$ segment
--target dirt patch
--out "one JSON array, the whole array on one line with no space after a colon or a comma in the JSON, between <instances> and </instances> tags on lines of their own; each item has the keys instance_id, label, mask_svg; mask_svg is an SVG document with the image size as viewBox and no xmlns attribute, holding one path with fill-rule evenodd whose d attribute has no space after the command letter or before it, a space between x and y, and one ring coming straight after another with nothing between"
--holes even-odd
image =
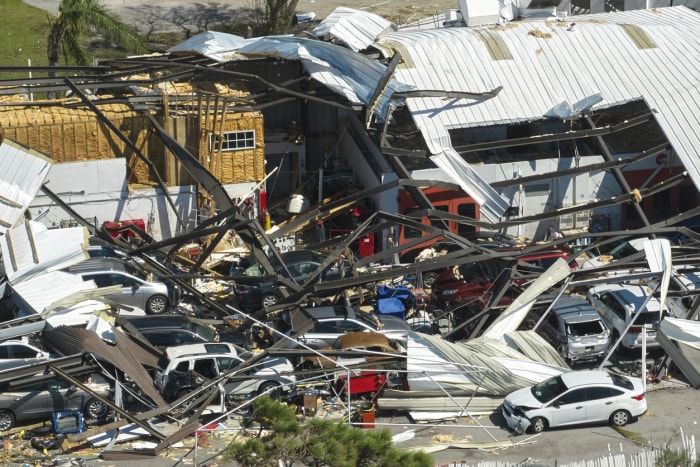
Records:
<instances>
[{"instance_id":1,"label":"dirt patch","mask_svg":"<svg viewBox=\"0 0 700 467\"><path fill-rule=\"evenodd\" d=\"M222 24L233 24L250 16L256 5L256 0L223 0L207 3L193 3L187 0L163 0L156 4L142 0L102 0L106 7L117 14L127 23L135 25L140 32L146 34L157 34L177 32L187 35L193 35ZM308 25L310 30L339 6L345 6L379 15L397 24L404 24L441 14L447 9L457 9L456 0L439 0L432 2L422 2L414 0L390 0L377 2L368 0L356 0L350 4L345 0L300 0L297 7L297 13L307 13L312 12L316 14L315 20ZM29 3L33 3L47 0L24 0Z\"/></svg>"}]
</instances>

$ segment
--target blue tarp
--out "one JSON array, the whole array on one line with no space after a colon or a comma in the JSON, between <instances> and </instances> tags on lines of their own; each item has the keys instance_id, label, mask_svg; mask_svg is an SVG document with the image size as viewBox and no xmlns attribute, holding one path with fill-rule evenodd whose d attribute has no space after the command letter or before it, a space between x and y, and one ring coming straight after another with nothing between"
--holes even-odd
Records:
<instances>
[{"instance_id":1,"label":"blue tarp","mask_svg":"<svg viewBox=\"0 0 700 467\"><path fill-rule=\"evenodd\" d=\"M399 317L405 320L405 306L402 300L393 296L392 298L385 298L377 300L377 313L381 315L391 315Z\"/></svg>"},{"instance_id":2,"label":"blue tarp","mask_svg":"<svg viewBox=\"0 0 700 467\"><path fill-rule=\"evenodd\" d=\"M382 285L377 288L377 294L380 299L389 298L396 298L404 300L411 298L411 293L408 287L402 286L395 287L391 287L384 285Z\"/></svg>"}]
</instances>

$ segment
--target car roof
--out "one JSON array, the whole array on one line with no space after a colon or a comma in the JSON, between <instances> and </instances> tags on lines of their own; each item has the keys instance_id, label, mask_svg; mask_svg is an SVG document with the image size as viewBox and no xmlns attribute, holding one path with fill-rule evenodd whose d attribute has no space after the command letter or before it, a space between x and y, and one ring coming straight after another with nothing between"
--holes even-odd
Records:
<instances>
[{"instance_id":1,"label":"car roof","mask_svg":"<svg viewBox=\"0 0 700 467\"><path fill-rule=\"evenodd\" d=\"M303 261L312 260L314 257L314 252L310 250L300 249L302 250L294 250L286 252L281 254L282 259L286 262Z\"/></svg>"},{"instance_id":2,"label":"car roof","mask_svg":"<svg viewBox=\"0 0 700 467\"><path fill-rule=\"evenodd\" d=\"M340 317L349 318L355 318L357 314L356 310L352 307L348 306L324 306L320 307L316 307L304 308L304 312L309 315L313 319L328 319Z\"/></svg>"},{"instance_id":3,"label":"car roof","mask_svg":"<svg viewBox=\"0 0 700 467\"><path fill-rule=\"evenodd\" d=\"M133 325L139 329L158 328L183 328L187 329L191 328L193 323L197 321L197 319L182 315L172 314L174 315L153 315L145 316L119 317L122 319Z\"/></svg>"},{"instance_id":4,"label":"car roof","mask_svg":"<svg viewBox=\"0 0 700 467\"><path fill-rule=\"evenodd\" d=\"M579 370L577 371L566 372L561 375L562 380L566 385L569 388L580 386L589 386L595 384L612 384L612 379L608 371L602 370Z\"/></svg>"},{"instance_id":5,"label":"car roof","mask_svg":"<svg viewBox=\"0 0 700 467\"><path fill-rule=\"evenodd\" d=\"M108 257L91 257L79 263L70 266L66 268L66 271L73 273L83 273L105 271L116 271L125 272L127 268L123 261L118 258Z\"/></svg>"},{"instance_id":6,"label":"car roof","mask_svg":"<svg viewBox=\"0 0 700 467\"><path fill-rule=\"evenodd\" d=\"M564 295L559 298L552 308L552 312L565 322L569 323L586 322L601 319L600 315L594 307L581 297L576 297Z\"/></svg>"},{"instance_id":7,"label":"car roof","mask_svg":"<svg viewBox=\"0 0 700 467\"><path fill-rule=\"evenodd\" d=\"M297 310L287 309L281 315L283 322L296 332L304 332L309 330L313 325L313 321L342 317L354 319L357 314L355 308L348 306L323 306L319 307L310 307Z\"/></svg>"},{"instance_id":8,"label":"car roof","mask_svg":"<svg viewBox=\"0 0 700 467\"><path fill-rule=\"evenodd\" d=\"M635 310L644 303L651 291L647 286L643 285L619 284L607 284L597 286L591 289L592 292L601 294L606 293L612 293L618 300L624 304L634 307ZM647 303L646 308L641 312L658 312L660 308L660 303L656 297L652 297Z\"/></svg>"}]
</instances>

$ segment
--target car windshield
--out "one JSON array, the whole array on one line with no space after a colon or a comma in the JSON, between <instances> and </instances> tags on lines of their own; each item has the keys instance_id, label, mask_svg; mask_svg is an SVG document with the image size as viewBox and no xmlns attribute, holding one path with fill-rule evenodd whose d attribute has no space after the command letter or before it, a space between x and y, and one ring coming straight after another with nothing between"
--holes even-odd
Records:
<instances>
[{"instance_id":1,"label":"car windshield","mask_svg":"<svg viewBox=\"0 0 700 467\"><path fill-rule=\"evenodd\" d=\"M143 280L147 280L147 276L145 272L142 270L130 264L125 262L124 264L125 270L127 273L135 277L137 277Z\"/></svg>"},{"instance_id":2,"label":"car windshield","mask_svg":"<svg viewBox=\"0 0 700 467\"><path fill-rule=\"evenodd\" d=\"M215 342L219 341L217 332L207 325L203 323L197 321L193 321L194 332L208 342Z\"/></svg>"},{"instance_id":3,"label":"car windshield","mask_svg":"<svg viewBox=\"0 0 700 467\"><path fill-rule=\"evenodd\" d=\"M229 344L234 347L237 353L238 358L242 361L245 361L251 358L255 355L254 353L235 344Z\"/></svg>"},{"instance_id":4,"label":"car windshield","mask_svg":"<svg viewBox=\"0 0 700 467\"><path fill-rule=\"evenodd\" d=\"M629 243L630 242L626 242L617 246L611 250L609 254L614 259L619 259L624 258L640 251Z\"/></svg>"},{"instance_id":5,"label":"car windshield","mask_svg":"<svg viewBox=\"0 0 700 467\"><path fill-rule=\"evenodd\" d=\"M568 389L560 376L556 376L532 386L531 390L532 394L539 402L544 403L548 402L557 397Z\"/></svg>"},{"instance_id":6,"label":"car windshield","mask_svg":"<svg viewBox=\"0 0 700 467\"><path fill-rule=\"evenodd\" d=\"M377 316L373 314L359 311L357 310L356 315L359 320L369 325L372 329L380 330L382 326L381 322Z\"/></svg>"},{"instance_id":7,"label":"car windshield","mask_svg":"<svg viewBox=\"0 0 700 467\"><path fill-rule=\"evenodd\" d=\"M261 265L257 264L255 264L245 269L244 273L243 274L244 276L255 277L260 277L264 276L264 271Z\"/></svg>"},{"instance_id":8,"label":"car windshield","mask_svg":"<svg viewBox=\"0 0 700 467\"><path fill-rule=\"evenodd\" d=\"M486 262L482 262L485 264L479 263L466 263L459 266L459 272L461 279L466 282L470 282L478 278L486 278L491 279L494 277L488 272L488 268L484 267Z\"/></svg>"}]
</instances>

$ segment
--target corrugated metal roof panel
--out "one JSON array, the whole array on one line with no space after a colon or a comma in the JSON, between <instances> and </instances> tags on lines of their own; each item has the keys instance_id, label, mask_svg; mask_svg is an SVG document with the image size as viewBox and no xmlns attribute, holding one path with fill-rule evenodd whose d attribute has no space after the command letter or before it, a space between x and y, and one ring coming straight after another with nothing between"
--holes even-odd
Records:
<instances>
[{"instance_id":1,"label":"corrugated metal roof panel","mask_svg":"<svg viewBox=\"0 0 700 467\"><path fill-rule=\"evenodd\" d=\"M68 273L60 271L54 271L27 280L13 286L13 290L38 314L40 314L53 303L80 291L91 290L97 288L93 281L83 281L81 277Z\"/></svg>"},{"instance_id":2,"label":"corrugated metal roof panel","mask_svg":"<svg viewBox=\"0 0 700 467\"><path fill-rule=\"evenodd\" d=\"M0 233L4 233L18 222L23 216L25 211L45 181L52 162L48 157L35 150L26 147L5 138L0 145Z\"/></svg>"},{"instance_id":3,"label":"corrugated metal roof panel","mask_svg":"<svg viewBox=\"0 0 700 467\"><path fill-rule=\"evenodd\" d=\"M319 41L288 36L276 36L262 38L241 48L239 52L246 55L279 57L291 60L300 60L311 77L322 83L335 92L344 96L353 104L369 104L376 88L386 70L386 66L373 59L340 46ZM388 104L388 95L395 92L408 90L409 89L392 79L383 93L378 105L379 113L383 115Z\"/></svg>"},{"instance_id":4,"label":"corrugated metal roof panel","mask_svg":"<svg viewBox=\"0 0 700 467\"><path fill-rule=\"evenodd\" d=\"M503 85L503 90L495 98L479 101L454 99L449 101L439 98L408 98L406 102L432 153L438 154L444 151L449 129L514 123L540 119L561 103L572 104L598 94L603 98L594 108L604 108L643 98L655 112L656 118L688 170L696 185L700 187L700 166L694 150L700 146L700 113L696 111L700 106L700 15L684 6L675 7L572 17L568 23L544 20L509 23L506 27L448 28L391 32L384 35L376 45L389 57L398 49L406 61L394 72L396 80L419 89L484 92ZM499 36L498 44L485 41L484 36Z\"/></svg>"},{"instance_id":5,"label":"corrugated metal roof panel","mask_svg":"<svg viewBox=\"0 0 700 467\"><path fill-rule=\"evenodd\" d=\"M50 271L58 270L84 260L89 256L82 246L88 244L88 230L84 227L53 229L49 230L43 223L28 221L6 232L0 242L1 251L7 277L12 285L37 275Z\"/></svg>"},{"instance_id":6,"label":"corrugated metal roof panel","mask_svg":"<svg viewBox=\"0 0 700 467\"><path fill-rule=\"evenodd\" d=\"M389 21L377 15L368 12L345 7L338 7L315 28L312 30L312 34L317 37L324 40L336 40L346 45L351 49L357 52L365 49L371 45L375 40L385 32L391 29L392 23Z\"/></svg>"},{"instance_id":7,"label":"corrugated metal roof panel","mask_svg":"<svg viewBox=\"0 0 700 467\"><path fill-rule=\"evenodd\" d=\"M195 52L207 57L218 62L224 62L235 59L243 59L246 58L236 53L237 49L245 45L246 39L236 35L213 31L205 31L190 38L168 49L168 53L188 53Z\"/></svg>"}]
</instances>

